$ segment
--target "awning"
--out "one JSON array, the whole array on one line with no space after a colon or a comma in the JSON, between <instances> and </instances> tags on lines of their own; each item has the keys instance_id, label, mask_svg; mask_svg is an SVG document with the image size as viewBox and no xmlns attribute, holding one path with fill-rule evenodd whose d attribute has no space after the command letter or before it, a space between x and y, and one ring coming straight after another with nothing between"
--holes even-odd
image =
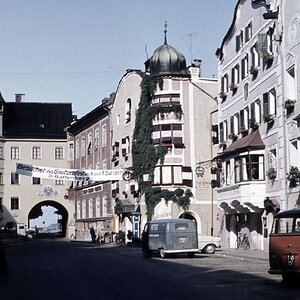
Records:
<instances>
[{"instance_id":1,"label":"awning","mask_svg":"<svg viewBox=\"0 0 300 300\"><path fill-rule=\"evenodd\" d=\"M219 155L218 155L217 159L219 156L220 158L226 156L230 155L235 152L240 152L252 150L262 149L266 148L261 138L261 136L259 130L257 130L242 138L235 141Z\"/></svg>"},{"instance_id":2,"label":"awning","mask_svg":"<svg viewBox=\"0 0 300 300\"><path fill-rule=\"evenodd\" d=\"M135 211L135 206L131 201L127 199L123 199L123 200L118 199L114 208L115 210L115 214L118 214L131 213Z\"/></svg>"}]
</instances>

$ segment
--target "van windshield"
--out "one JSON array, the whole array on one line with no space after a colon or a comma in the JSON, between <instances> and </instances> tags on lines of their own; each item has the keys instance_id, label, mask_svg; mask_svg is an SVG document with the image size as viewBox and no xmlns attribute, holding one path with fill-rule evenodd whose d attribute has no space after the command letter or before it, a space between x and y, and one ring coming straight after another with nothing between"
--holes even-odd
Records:
<instances>
[{"instance_id":1,"label":"van windshield","mask_svg":"<svg viewBox=\"0 0 300 300\"><path fill-rule=\"evenodd\" d=\"M284 218L279 218L275 219L273 224L271 233L276 234L288 234L295 233L300 234L300 217L288 217Z\"/></svg>"},{"instance_id":2,"label":"van windshield","mask_svg":"<svg viewBox=\"0 0 300 300\"><path fill-rule=\"evenodd\" d=\"M178 230L185 230L189 228L189 225L186 223L179 223L175 224L175 229Z\"/></svg>"}]
</instances>

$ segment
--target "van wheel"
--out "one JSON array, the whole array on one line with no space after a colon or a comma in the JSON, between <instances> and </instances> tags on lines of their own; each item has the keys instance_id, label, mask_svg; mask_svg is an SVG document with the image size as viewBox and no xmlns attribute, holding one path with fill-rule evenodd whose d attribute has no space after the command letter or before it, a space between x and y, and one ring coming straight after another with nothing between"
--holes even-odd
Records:
<instances>
[{"instance_id":1,"label":"van wheel","mask_svg":"<svg viewBox=\"0 0 300 300\"><path fill-rule=\"evenodd\" d=\"M167 253L166 254L164 249L160 249L159 252L161 258L166 258L168 256Z\"/></svg>"},{"instance_id":2,"label":"van wheel","mask_svg":"<svg viewBox=\"0 0 300 300\"><path fill-rule=\"evenodd\" d=\"M215 252L215 246L211 244L210 244L206 246L205 247L203 250L204 253L209 254L214 254Z\"/></svg>"},{"instance_id":3,"label":"van wheel","mask_svg":"<svg viewBox=\"0 0 300 300\"><path fill-rule=\"evenodd\" d=\"M153 252L148 249L143 249L143 254L145 258L147 258L151 257L152 253Z\"/></svg>"}]
</instances>

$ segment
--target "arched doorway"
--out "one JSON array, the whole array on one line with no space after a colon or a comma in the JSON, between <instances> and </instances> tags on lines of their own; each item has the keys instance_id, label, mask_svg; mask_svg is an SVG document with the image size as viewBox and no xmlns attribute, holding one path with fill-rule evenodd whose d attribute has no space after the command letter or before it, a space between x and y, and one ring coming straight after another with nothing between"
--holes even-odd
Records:
<instances>
[{"instance_id":1,"label":"arched doorway","mask_svg":"<svg viewBox=\"0 0 300 300\"><path fill-rule=\"evenodd\" d=\"M50 206L56 209L57 209L57 214L61 216L61 218L57 222L62 225L61 226L62 231L60 236L64 237L66 236L67 228L68 216L68 212L66 208L61 204L57 202L49 200L48 200L37 203L32 209L31 209L28 215L28 225L29 227L30 220L36 219L37 218L43 216L43 214L42 207L46 206Z\"/></svg>"},{"instance_id":2,"label":"arched doorway","mask_svg":"<svg viewBox=\"0 0 300 300\"><path fill-rule=\"evenodd\" d=\"M200 233L201 233L201 221L199 217L195 212L190 211L186 211L182 213L181 213L178 218L182 218L191 220L195 222L196 224L197 232Z\"/></svg>"}]
</instances>

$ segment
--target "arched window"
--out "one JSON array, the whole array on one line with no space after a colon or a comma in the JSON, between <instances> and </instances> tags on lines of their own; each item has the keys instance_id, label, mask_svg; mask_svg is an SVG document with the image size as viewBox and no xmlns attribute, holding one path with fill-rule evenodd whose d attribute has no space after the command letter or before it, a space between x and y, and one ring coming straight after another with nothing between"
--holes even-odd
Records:
<instances>
[{"instance_id":1,"label":"arched window","mask_svg":"<svg viewBox=\"0 0 300 300\"><path fill-rule=\"evenodd\" d=\"M125 122L128 123L131 121L131 100L129 97L126 102L126 107L125 118Z\"/></svg>"}]
</instances>

